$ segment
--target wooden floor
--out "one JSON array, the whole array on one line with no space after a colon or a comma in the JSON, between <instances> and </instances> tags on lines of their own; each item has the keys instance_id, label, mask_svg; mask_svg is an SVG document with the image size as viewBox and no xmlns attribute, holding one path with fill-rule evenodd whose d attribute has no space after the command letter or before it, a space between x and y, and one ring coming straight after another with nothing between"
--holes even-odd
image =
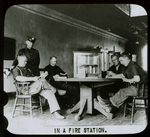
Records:
<instances>
[{"instance_id":1,"label":"wooden floor","mask_svg":"<svg viewBox=\"0 0 150 137\"><path fill-rule=\"evenodd\" d=\"M133 124L130 123L130 114L129 114L125 117L123 117L123 106L116 110L114 114L114 118L111 120L106 119L106 117L100 113L95 110L93 115L89 115L91 114L86 114L82 120L78 121L77 122L74 118L77 113L73 113L69 115L67 115L66 110L62 110L63 115L65 115L67 119L62 120L58 120L52 117L48 107L41 116L40 112L33 112L33 119L30 118L30 114L17 111L16 112L13 119L12 117L11 119L12 110L14 103L15 97L11 95L7 104L4 108L4 115L7 119L9 123L7 129L9 132L17 134L51 134L55 133L56 128L60 134L61 130L60 132L58 128L75 128L80 127L81 129L87 127L92 127L100 130L100 128L105 128L105 131L107 128L107 133L112 133L112 134L128 132L131 130L131 133L137 132L137 133L143 130L147 125L147 119L146 115L145 110L144 108L140 108L136 111ZM69 132L69 133L73 134L74 130ZM91 133L95 133L97 131L93 132L91 130Z\"/></svg>"}]
</instances>

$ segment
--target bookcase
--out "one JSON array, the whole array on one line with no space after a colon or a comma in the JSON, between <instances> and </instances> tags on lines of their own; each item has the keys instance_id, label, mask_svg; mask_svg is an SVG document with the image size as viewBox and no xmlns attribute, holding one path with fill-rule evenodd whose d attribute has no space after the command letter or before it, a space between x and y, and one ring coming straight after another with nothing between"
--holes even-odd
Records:
<instances>
[{"instance_id":1,"label":"bookcase","mask_svg":"<svg viewBox=\"0 0 150 137\"><path fill-rule=\"evenodd\" d=\"M100 65L101 67L100 56L100 52L84 51L80 52L76 51L73 52L74 62L74 77L82 78L95 77L95 78L97 77L101 77L101 69Z\"/></svg>"}]
</instances>

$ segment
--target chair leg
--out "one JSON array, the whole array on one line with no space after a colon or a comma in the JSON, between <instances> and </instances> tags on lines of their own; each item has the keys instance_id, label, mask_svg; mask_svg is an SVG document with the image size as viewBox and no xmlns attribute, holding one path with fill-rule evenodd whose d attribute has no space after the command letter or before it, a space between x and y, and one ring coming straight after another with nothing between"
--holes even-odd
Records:
<instances>
[{"instance_id":1,"label":"chair leg","mask_svg":"<svg viewBox=\"0 0 150 137\"><path fill-rule=\"evenodd\" d=\"M43 114L42 103L41 96L39 95L40 106L41 114L42 115Z\"/></svg>"},{"instance_id":2,"label":"chair leg","mask_svg":"<svg viewBox=\"0 0 150 137\"><path fill-rule=\"evenodd\" d=\"M32 98L30 96L29 101L30 105L29 103L30 106L30 114L32 119Z\"/></svg>"},{"instance_id":3,"label":"chair leg","mask_svg":"<svg viewBox=\"0 0 150 137\"><path fill-rule=\"evenodd\" d=\"M135 103L135 99L133 99L132 109L131 114L131 125L133 122L134 115Z\"/></svg>"},{"instance_id":4,"label":"chair leg","mask_svg":"<svg viewBox=\"0 0 150 137\"><path fill-rule=\"evenodd\" d=\"M146 99L144 99L144 107L147 108L148 106L147 101L146 103Z\"/></svg>"},{"instance_id":5,"label":"chair leg","mask_svg":"<svg viewBox=\"0 0 150 137\"><path fill-rule=\"evenodd\" d=\"M16 97L13 109L12 114L12 119L13 117L15 112L16 106L18 99L17 97Z\"/></svg>"},{"instance_id":6,"label":"chair leg","mask_svg":"<svg viewBox=\"0 0 150 137\"><path fill-rule=\"evenodd\" d=\"M23 98L23 102L24 106L23 107L23 111L25 108L25 98ZM23 112L24 114L24 111Z\"/></svg>"},{"instance_id":7,"label":"chair leg","mask_svg":"<svg viewBox=\"0 0 150 137\"><path fill-rule=\"evenodd\" d=\"M146 117L148 120L148 102L147 104L146 99L144 99L144 104Z\"/></svg>"},{"instance_id":8,"label":"chair leg","mask_svg":"<svg viewBox=\"0 0 150 137\"><path fill-rule=\"evenodd\" d=\"M126 115L127 103L125 103L124 106L124 117L126 117Z\"/></svg>"}]
</instances>

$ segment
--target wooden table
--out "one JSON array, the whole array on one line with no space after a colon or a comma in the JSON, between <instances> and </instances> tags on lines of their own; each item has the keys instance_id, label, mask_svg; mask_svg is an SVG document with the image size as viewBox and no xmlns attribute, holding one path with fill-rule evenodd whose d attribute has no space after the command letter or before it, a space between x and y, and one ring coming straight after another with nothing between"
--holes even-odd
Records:
<instances>
[{"instance_id":1,"label":"wooden table","mask_svg":"<svg viewBox=\"0 0 150 137\"><path fill-rule=\"evenodd\" d=\"M77 115L76 114L75 119L79 121L87 112L87 114L91 114L93 113L93 109L95 109L97 110L106 116L107 118L110 117L111 113L106 112L105 110L101 108L96 99L93 99L92 93L94 88L103 87L101 86L111 85L115 82L119 80L120 82L120 79L113 79L97 78L59 78L54 80L64 82L70 83L68 82L78 82L80 86L80 100L72 109L68 109L67 113L69 114L79 109L79 111Z\"/></svg>"}]
</instances>

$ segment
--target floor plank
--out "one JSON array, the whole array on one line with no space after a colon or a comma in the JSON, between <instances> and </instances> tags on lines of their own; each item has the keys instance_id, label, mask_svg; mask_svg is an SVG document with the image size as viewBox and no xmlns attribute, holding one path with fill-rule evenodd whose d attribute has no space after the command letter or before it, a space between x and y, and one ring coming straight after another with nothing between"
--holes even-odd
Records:
<instances>
[{"instance_id":1,"label":"floor plank","mask_svg":"<svg viewBox=\"0 0 150 137\"><path fill-rule=\"evenodd\" d=\"M77 113L74 113L67 115L66 110L63 110L62 112L66 117L66 119L62 120L58 120L52 117L48 108L45 110L43 115L41 116L40 112L34 112L33 115L33 119L31 120L29 113L25 113L23 114L22 112L16 111L15 116L14 118L11 118L12 110L14 103L14 101L15 97L9 97L9 100L7 104L5 105L4 110L4 115L8 120L9 123L7 129L9 131L12 133L18 134L22 133L27 134L27 133L31 134L31 133L35 134L39 133L48 134L52 132L51 129L53 127L79 127L77 126L83 127L88 126L103 127L107 127L112 126L112 127L116 126L120 127L121 126L130 126L134 128L134 126L143 126L143 127L147 125L147 118L145 112L146 111L142 108L141 108L136 111L133 124L130 123L130 117L129 113L126 117L123 117L123 106L118 109L115 110L115 114L113 119L111 120L106 119L106 117L97 111L95 109L94 114L90 115L90 114L85 115L83 119L79 121L76 121L74 118Z\"/></svg>"}]
</instances>

